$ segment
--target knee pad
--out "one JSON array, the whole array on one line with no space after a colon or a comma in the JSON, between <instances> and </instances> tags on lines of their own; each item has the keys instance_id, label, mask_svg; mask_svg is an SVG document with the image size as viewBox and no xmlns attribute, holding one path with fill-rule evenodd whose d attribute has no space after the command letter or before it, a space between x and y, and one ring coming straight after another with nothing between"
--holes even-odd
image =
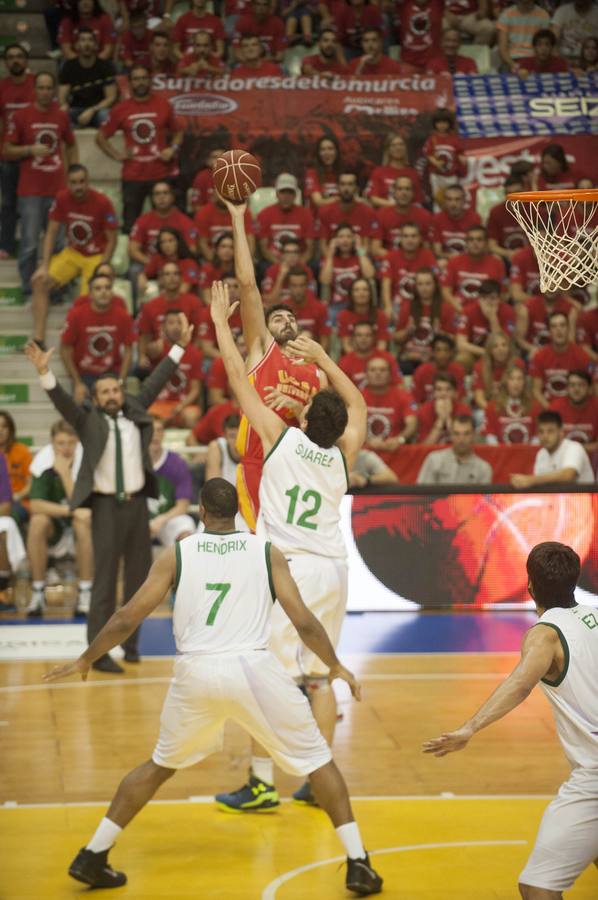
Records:
<instances>
[{"instance_id":1,"label":"knee pad","mask_svg":"<svg viewBox=\"0 0 598 900\"><path fill-rule=\"evenodd\" d=\"M322 675L314 676L305 675L303 681L303 683L308 695L308 697L316 693L323 694L331 690L331 686L327 676Z\"/></svg>"}]
</instances>

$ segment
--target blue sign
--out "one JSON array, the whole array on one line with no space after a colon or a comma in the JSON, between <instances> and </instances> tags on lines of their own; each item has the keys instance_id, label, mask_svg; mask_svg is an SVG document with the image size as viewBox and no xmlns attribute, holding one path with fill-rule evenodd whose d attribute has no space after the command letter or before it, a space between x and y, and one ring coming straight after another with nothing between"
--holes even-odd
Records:
<instances>
[{"instance_id":1,"label":"blue sign","mask_svg":"<svg viewBox=\"0 0 598 900\"><path fill-rule=\"evenodd\" d=\"M519 136L598 134L598 73L589 73L578 79L570 73L530 74L525 80L513 75L494 74L470 76L458 75L453 78L459 134L467 138Z\"/></svg>"}]
</instances>

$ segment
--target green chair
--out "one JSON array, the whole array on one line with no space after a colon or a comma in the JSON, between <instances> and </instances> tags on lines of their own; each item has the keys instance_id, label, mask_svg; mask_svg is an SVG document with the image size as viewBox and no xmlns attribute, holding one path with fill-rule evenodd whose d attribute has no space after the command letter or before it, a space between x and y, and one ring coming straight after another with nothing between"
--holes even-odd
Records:
<instances>
[{"instance_id":1,"label":"green chair","mask_svg":"<svg viewBox=\"0 0 598 900\"><path fill-rule=\"evenodd\" d=\"M300 45L287 49L284 54L283 61L284 70L290 75L301 75L301 67L303 58L314 53L314 48L309 48Z\"/></svg>"},{"instance_id":2,"label":"green chair","mask_svg":"<svg viewBox=\"0 0 598 900\"><path fill-rule=\"evenodd\" d=\"M119 235L117 241L116 247L111 262L115 272L118 275L125 275L129 270L128 237L125 235Z\"/></svg>"},{"instance_id":3,"label":"green chair","mask_svg":"<svg viewBox=\"0 0 598 900\"><path fill-rule=\"evenodd\" d=\"M491 209L495 205L504 201L505 197L504 189L502 187L486 188L478 188L476 199L476 210L484 223L486 223Z\"/></svg>"}]
</instances>

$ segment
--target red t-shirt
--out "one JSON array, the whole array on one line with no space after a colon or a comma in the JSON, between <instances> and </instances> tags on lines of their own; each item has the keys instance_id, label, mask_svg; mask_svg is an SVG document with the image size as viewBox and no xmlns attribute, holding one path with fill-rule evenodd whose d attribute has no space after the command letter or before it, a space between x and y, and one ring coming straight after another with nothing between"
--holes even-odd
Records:
<instances>
[{"instance_id":1,"label":"red t-shirt","mask_svg":"<svg viewBox=\"0 0 598 900\"><path fill-rule=\"evenodd\" d=\"M307 168L304 180L304 195L306 199L311 197L316 192L320 193L324 198L337 197L339 192L338 187L337 174L333 171L320 174L316 168Z\"/></svg>"},{"instance_id":2,"label":"red t-shirt","mask_svg":"<svg viewBox=\"0 0 598 900\"><path fill-rule=\"evenodd\" d=\"M207 445L216 438L224 436L224 421L230 416L234 414L241 414L237 404L231 400L227 400L222 403L212 407L200 419L193 428L192 432L199 444Z\"/></svg>"},{"instance_id":3,"label":"red t-shirt","mask_svg":"<svg viewBox=\"0 0 598 900\"><path fill-rule=\"evenodd\" d=\"M485 390L483 371L484 360L481 358L476 361L473 368L471 386L472 391L479 390ZM493 392L497 390L500 384L507 367L507 364L499 364L493 362L491 371L492 385ZM525 373L525 363L521 358L517 357L514 361L514 365L518 366Z\"/></svg>"},{"instance_id":4,"label":"red t-shirt","mask_svg":"<svg viewBox=\"0 0 598 900\"><path fill-rule=\"evenodd\" d=\"M549 399L565 396L567 391L567 375L571 369L582 369L592 374L593 366L591 359L583 349L574 344L569 343L564 351L557 353L551 344L543 347L535 353L530 362L530 376L542 379L544 395Z\"/></svg>"},{"instance_id":5,"label":"red t-shirt","mask_svg":"<svg viewBox=\"0 0 598 900\"><path fill-rule=\"evenodd\" d=\"M572 403L568 396L564 396L553 400L550 404L550 409L558 412L562 417L565 435L568 438L583 443L592 443L598 441L598 396L589 396L583 404L577 405Z\"/></svg>"},{"instance_id":6,"label":"red t-shirt","mask_svg":"<svg viewBox=\"0 0 598 900\"><path fill-rule=\"evenodd\" d=\"M282 19L276 15L270 15L261 21L257 20L252 11L239 15L236 26L234 40L236 44L240 43L240 38L245 35L258 36L262 44L266 47L268 56L275 56L286 47L285 27Z\"/></svg>"},{"instance_id":7,"label":"red t-shirt","mask_svg":"<svg viewBox=\"0 0 598 900\"><path fill-rule=\"evenodd\" d=\"M301 68L302 74L306 74L304 68L306 64L312 67L317 73L326 72L331 72L335 74L344 74L347 70L346 64L341 63L335 59L331 61L326 60L318 53L313 55L307 56L302 59L302 66Z\"/></svg>"},{"instance_id":8,"label":"red t-shirt","mask_svg":"<svg viewBox=\"0 0 598 900\"><path fill-rule=\"evenodd\" d=\"M410 336L402 347L401 353L416 352L427 359L431 353L431 344L435 334L439 333L455 335L460 320L460 316L451 304L442 302L440 308L440 314L437 322L432 319L432 304L423 304L421 317L414 333ZM411 308L412 304L409 298L400 303L395 324L395 330L400 331L406 328L412 315Z\"/></svg>"},{"instance_id":9,"label":"red t-shirt","mask_svg":"<svg viewBox=\"0 0 598 900\"><path fill-rule=\"evenodd\" d=\"M218 357L213 359L209 368L206 379L206 385L208 389L220 389L228 396L230 396L230 388L225 366L222 357Z\"/></svg>"},{"instance_id":10,"label":"red t-shirt","mask_svg":"<svg viewBox=\"0 0 598 900\"><path fill-rule=\"evenodd\" d=\"M199 286L200 290L205 290L211 288L212 283L217 280L221 280L228 275L234 275L234 270L226 271L217 267L211 262L204 262L199 269Z\"/></svg>"},{"instance_id":11,"label":"red t-shirt","mask_svg":"<svg viewBox=\"0 0 598 900\"><path fill-rule=\"evenodd\" d=\"M435 409L435 401L432 399L420 406L417 412L418 424L418 441L423 442L431 431L436 421L437 417ZM465 404L459 401L453 401L453 418L460 415L471 415L471 409ZM438 444L448 443L450 440L449 430L445 428L440 434L437 440Z\"/></svg>"},{"instance_id":12,"label":"red t-shirt","mask_svg":"<svg viewBox=\"0 0 598 900\"><path fill-rule=\"evenodd\" d=\"M403 250L399 249L389 251L386 257L382 259L379 271L380 278L391 278L391 293L393 305L399 305L404 301L409 301L413 298L415 283L415 273L423 267L436 269L436 259L432 251L425 247L421 247L413 257L407 257Z\"/></svg>"},{"instance_id":13,"label":"red t-shirt","mask_svg":"<svg viewBox=\"0 0 598 900\"><path fill-rule=\"evenodd\" d=\"M213 201L215 193L212 170L208 168L204 168L197 173L193 182L191 189L191 203L193 207L203 206Z\"/></svg>"},{"instance_id":14,"label":"red t-shirt","mask_svg":"<svg viewBox=\"0 0 598 900\"><path fill-rule=\"evenodd\" d=\"M188 50L178 62L177 65L176 70L178 74L182 74L182 70L196 62L197 58L196 54L194 50ZM220 57L215 54L210 54L206 61L210 66L216 68L221 72L225 72L225 65ZM197 72L199 77L204 76L208 77L213 73L201 72Z\"/></svg>"},{"instance_id":15,"label":"red t-shirt","mask_svg":"<svg viewBox=\"0 0 598 900\"><path fill-rule=\"evenodd\" d=\"M364 192L364 196L369 197L374 196L389 200L394 199L394 188L396 179L400 177L409 177L413 185L415 202L419 204L423 199L423 191L419 174L414 168L408 166L400 167L388 165L382 165L374 168L371 174L367 185Z\"/></svg>"},{"instance_id":16,"label":"red t-shirt","mask_svg":"<svg viewBox=\"0 0 598 900\"><path fill-rule=\"evenodd\" d=\"M196 287L198 285L200 276L197 263L192 259L185 258L175 260L180 270L183 283ZM144 273L148 278L153 279L157 278L163 265L172 261L166 257L159 253L155 253L150 256L149 261L144 268Z\"/></svg>"},{"instance_id":17,"label":"red t-shirt","mask_svg":"<svg viewBox=\"0 0 598 900\"><path fill-rule=\"evenodd\" d=\"M141 215L135 222L130 234L130 239L138 242L141 246L142 252L152 254L156 252L156 244L160 229L169 228L175 229L181 234L189 249L193 251L197 242L198 232L192 220L175 207L170 210L165 216L159 214L155 209Z\"/></svg>"},{"instance_id":18,"label":"red t-shirt","mask_svg":"<svg viewBox=\"0 0 598 900\"><path fill-rule=\"evenodd\" d=\"M490 211L487 224L488 238L495 240L500 247L509 250L517 250L527 246L528 242L524 232L518 223L507 209L504 202L500 202L493 207Z\"/></svg>"},{"instance_id":19,"label":"red t-shirt","mask_svg":"<svg viewBox=\"0 0 598 900\"><path fill-rule=\"evenodd\" d=\"M58 43L61 45L68 43L72 46L75 44L80 28L85 27L91 29L95 35L99 52L107 45L114 44L116 37L113 22L110 16L103 12L101 15L84 19L76 22L68 16L64 16L61 20L58 32Z\"/></svg>"},{"instance_id":20,"label":"red t-shirt","mask_svg":"<svg viewBox=\"0 0 598 900\"><path fill-rule=\"evenodd\" d=\"M480 285L486 280L492 279L502 283L506 276L504 263L497 257L489 253L486 254L479 259L474 259L467 252L451 257L448 261L443 283L465 304L478 298Z\"/></svg>"},{"instance_id":21,"label":"red t-shirt","mask_svg":"<svg viewBox=\"0 0 598 900\"><path fill-rule=\"evenodd\" d=\"M142 36L138 38L129 30L125 31L121 36L120 43L120 56L123 63L130 69L133 65L141 65L148 66L150 62L150 45L152 37L152 33L146 29Z\"/></svg>"},{"instance_id":22,"label":"red t-shirt","mask_svg":"<svg viewBox=\"0 0 598 900\"><path fill-rule=\"evenodd\" d=\"M198 334L198 327L200 323L200 312L203 306L198 297L189 293L180 293L173 302L169 300L162 294L143 304L140 311L137 322L138 331L140 335L149 335L153 341L161 337L161 329L166 314L170 309L179 310L185 314L190 324L195 325L195 333Z\"/></svg>"},{"instance_id":23,"label":"red t-shirt","mask_svg":"<svg viewBox=\"0 0 598 900\"><path fill-rule=\"evenodd\" d=\"M94 310L90 304L79 303L73 306L67 315L61 337L61 344L72 346L75 366L80 374L98 375L119 370L122 360L123 349L135 343L134 325L133 320L129 313L120 306L112 303L106 311L99 312Z\"/></svg>"},{"instance_id":24,"label":"red t-shirt","mask_svg":"<svg viewBox=\"0 0 598 900\"><path fill-rule=\"evenodd\" d=\"M60 223L64 226L67 244L73 249L87 257L103 253L107 245L107 231L118 229L118 223L112 203L107 196L90 187L85 197L79 202L67 188L59 191L49 213L49 219Z\"/></svg>"},{"instance_id":25,"label":"red t-shirt","mask_svg":"<svg viewBox=\"0 0 598 900\"><path fill-rule=\"evenodd\" d=\"M233 69L232 76L235 78L241 78L246 79L282 75L282 68L276 63L271 60L261 60L258 66L242 65L237 66Z\"/></svg>"},{"instance_id":26,"label":"red t-shirt","mask_svg":"<svg viewBox=\"0 0 598 900\"><path fill-rule=\"evenodd\" d=\"M529 409L526 413L519 401L509 400L504 410L498 410L495 401L489 401L485 411L485 423L481 432L486 436L491 435L497 438L499 444L529 444L536 435L536 418L542 410L540 405L536 400L532 401Z\"/></svg>"},{"instance_id":27,"label":"red t-shirt","mask_svg":"<svg viewBox=\"0 0 598 900\"><path fill-rule=\"evenodd\" d=\"M351 255L347 257L343 257L339 255L333 256L332 271L332 282L330 286L331 296L330 305L343 304L347 304L349 297L350 287L357 278L361 277L361 268L358 255ZM322 261L320 264L320 275L324 264Z\"/></svg>"},{"instance_id":28,"label":"red t-shirt","mask_svg":"<svg viewBox=\"0 0 598 900\"><path fill-rule=\"evenodd\" d=\"M313 292L308 289L306 301L301 305L296 304L289 298L284 301L294 314L298 324L300 331L308 331L315 340L321 341L321 338L330 334L332 330L328 322L328 309L325 303L318 300Z\"/></svg>"},{"instance_id":29,"label":"red t-shirt","mask_svg":"<svg viewBox=\"0 0 598 900\"><path fill-rule=\"evenodd\" d=\"M191 380L203 381L203 354L195 345L189 343L175 371L158 396L157 401L178 402L189 392ZM168 341L164 341L164 349L160 359L155 362L154 368L167 356L172 346Z\"/></svg>"},{"instance_id":30,"label":"red t-shirt","mask_svg":"<svg viewBox=\"0 0 598 900\"><path fill-rule=\"evenodd\" d=\"M490 324L483 312L477 300L466 304L459 322L458 333L465 336L469 342L477 346L483 347L490 333ZM500 302L498 309L498 319L502 330L506 333L512 335L515 323L515 310L505 302Z\"/></svg>"},{"instance_id":31,"label":"red t-shirt","mask_svg":"<svg viewBox=\"0 0 598 900\"><path fill-rule=\"evenodd\" d=\"M375 214L369 205L358 201L354 202L349 209L344 209L340 200L320 208L319 213L319 236L327 241L333 237L339 225L343 223L351 226L355 233L365 238L378 237L378 225Z\"/></svg>"},{"instance_id":32,"label":"red t-shirt","mask_svg":"<svg viewBox=\"0 0 598 900\"><path fill-rule=\"evenodd\" d=\"M540 74L545 73L554 73L567 72L569 68L566 62L563 58L555 56L550 57L546 62L542 63L534 56L517 58L517 66L527 71Z\"/></svg>"},{"instance_id":33,"label":"red t-shirt","mask_svg":"<svg viewBox=\"0 0 598 900\"><path fill-rule=\"evenodd\" d=\"M213 246L223 234L232 235L232 222L230 214L227 208L222 208L212 201L197 210L194 216L194 226L199 237L204 238ZM253 234L255 230L249 209L247 210L244 217L245 229L248 234Z\"/></svg>"},{"instance_id":34,"label":"red t-shirt","mask_svg":"<svg viewBox=\"0 0 598 900\"><path fill-rule=\"evenodd\" d=\"M434 383L434 376L439 373L436 363L429 361L418 366L413 375L412 390L413 395L417 403L421 405L428 401L432 398ZM457 395L460 399L464 393L464 386L465 370L463 366L453 361L448 364L447 370L443 370L442 374L451 374L455 377L457 384Z\"/></svg>"},{"instance_id":35,"label":"red t-shirt","mask_svg":"<svg viewBox=\"0 0 598 900\"><path fill-rule=\"evenodd\" d=\"M73 147L75 140L68 115L55 104L46 110L40 110L34 102L26 107L16 110L9 119L6 137L10 142L18 146L26 146L40 143L51 148L52 153L44 158L27 157L20 162L18 196L55 196L65 183L64 167L62 153L62 143Z\"/></svg>"},{"instance_id":36,"label":"red t-shirt","mask_svg":"<svg viewBox=\"0 0 598 900\"><path fill-rule=\"evenodd\" d=\"M260 239L265 238L268 242L268 246L277 250L281 249L280 241L284 237L291 237L300 241L303 248L306 239L313 239L315 235L315 228L313 216L309 209L295 205L290 210L284 210L276 203L265 208L258 214L256 224L256 233Z\"/></svg>"},{"instance_id":37,"label":"red t-shirt","mask_svg":"<svg viewBox=\"0 0 598 900\"><path fill-rule=\"evenodd\" d=\"M527 245L515 253L511 260L510 279L512 283L519 284L526 293L532 295L538 294L540 289L540 280L538 264L535 254L531 246Z\"/></svg>"},{"instance_id":38,"label":"red t-shirt","mask_svg":"<svg viewBox=\"0 0 598 900\"><path fill-rule=\"evenodd\" d=\"M198 31L204 31L211 35L213 47L218 40L225 41L225 33L222 20L217 16L209 13L199 16L192 10L182 15L177 21L172 32L172 38L173 42L180 45L180 49L184 53L193 46L194 36Z\"/></svg>"},{"instance_id":39,"label":"red t-shirt","mask_svg":"<svg viewBox=\"0 0 598 900\"><path fill-rule=\"evenodd\" d=\"M473 209L465 209L460 217L456 218L449 216L447 212L442 210L433 215L434 241L440 243L443 252L450 253L464 253L466 245L466 234L469 228L481 224L480 216Z\"/></svg>"},{"instance_id":40,"label":"red t-shirt","mask_svg":"<svg viewBox=\"0 0 598 900\"><path fill-rule=\"evenodd\" d=\"M152 94L147 101L139 101L132 98L121 101L111 108L107 122L101 126L102 133L107 139L121 129L124 135L125 145L131 156L122 164L122 181L157 181L176 176L178 172L178 164L176 158L169 162L162 161L159 156L160 152L170 146L169 136L178 131L179 127L173 106L163 97L158 94Z\"/></svg>"},{"instance_id":41,"label":"red t-shirt","mask_svg":"<svg viewBox=\"0 0 598 900\"><path fill-rule=\"evenodd\" d=\"M456 134L433 132L427 139L423 147L423 154L426 156L433 156L442 162L442 168L439 170L435 167L430 166L430 173L445 176L452 176L464 174L459 158L464 149L462 140Z\"/></svg>"},{"instance_id":42,"label":"red t-shirt","mask_svg":"<svg viewBox=\"0 0 598 900\"><path fill-rule=\"evenodd\" d=\"M121 308L128 313L128 308L125 300L121 295L113 293L111 296L112 307L117 306ZM90 294L82 294L74 299L71 309L77 306L91 304L91 298Z\"/></svg>"},{"instance_id":43,"label":"red t-shirt","mask_svg":"<svg viewBox=\"0 0 598 900\"><path fill-rule=\"evenodd\" d=\"M360 314L348 309L344 309L339 312L336 323L338 336L340 338L351 336L354 328L356 324L365 322L372 323L372 317L368 314ZM373 323L376 331L375 338L377 342L382 341L390 342L391 336L389 329L389 320L386 314L378 308L375 312Z\"/></svg>"},{"instance_id":44,"label":"red t-shirt","mask_svg":"<svg viewBox=\"0 0 598 900\"><path fill-rule=\"evenodd\" d=\"M426 67L432 50L440 45L443 12L441 0L432 0L424 6L419 6L412 0L403 0L400 10L401 44L401 60L415 66Z\"/></svg>"},{"instance_id":45,"label":"red t-shirt","mask_svg":"<svg viewBox=\"0 0 598 900\"><path fill-rule=\"evenodd\" d=\"M362 391L365 387L367 378L366 373L366 369L370 359L379 358L386 360L389 364L391 376L391 385L395 386L402 381L399 370L396 358L391 352L374 348L367 355L363 356L358 354L354 351L341 356L338 364L341 369L353 382Z\"/></svg>"},{"instance_id":46,"label":"red t-shirt","mask_svg":"<svg viewBox=\"0 0 598 900\"><path fill-rule=\"evenodd\" d=\"M360 49L363 32L369 28L374 28L384 32L384 25L380 9L376 6L371 4L358 9L351 6L347 3L343 4L338 3L332 11L336 24L339 43L352 49Z\"/></svg>"},{"instance_id":47,"label":"red t-shirt","mask_svg":"<svg viewBox=\"0 0 598 900\"><path fill-rule=\"evenodd\" d=\"M367 406L367 432L366 443L371 438L380 438L384 439L396 436L402 431L405 425L405 420L408 415L414 415L416 411L416 405L411 394L403 389L396 387L389 387L383 393L374 392L366 386L361 390Z\"/></svg>"},{"instance_id":48,"label":"red t-shirt","mask_svg":"<svg viewBox=\"0 0 598 900\"><path fill-rule=\"evenodd\" d=\"M472 58L464 56L458 54L449 60L444 54L440 54L425 62L426 71L435 74L447 73L454 74L478 74L478 69L477 63Z\"/></svg>"},{"instance_id":49,"label":"red t-shirt","mask_svg":"<svg viewBox=\"0 0 598 900\"><path fill-rule=\"evenodd\" d=\"M580 175L577 170L569 168L568 170L560 174L550 177L546 176L542 169L538 170L538 185L537 190L542 191L557 190L559 191L575 189L577 183L579 179Z\"/></svg>"},{"instance_id":50,"label":"red t-shirt","mask_svg":"<svg viewBox=\"0 0 598 900\"><path fill-rule=\"evenodd\" d=\"M377 63L366 62L362 68L359 77L366 76L377 77L396 74L397 75L403 74L404 68L400 63L383 54ZM361 62L362 57L357 57L348 62L348 72L352 74L356 73L357 69Z\"/></svg>"},{"instance_id":51,"label":"red t-shirt","mask_svg":"<svg viewBox=\"0 0 598 900\"><path fill-rule=\"evenodd\" d=\"M21 109L34 102L35 97L34 84L35 77L33 73L26 73L23 83L15 83L10 77L0 78L0 119L2 120L0 124L0 150L1 152L3 139L2 135L6 132L8 119L16 110Z\"/></svg>"},{"instance_id":52,"label":"red t-shirt","mask_svg":"<svg viewBox=\"0 0 598 900\"><path fill-rule=\"evenodd\" d=\"M266 295L270 293L277 279L281 263L274 263L267 268L260 286L262 295ZM298 267L304 271L308 280L308 288L313 292L317 289L314 280L312 270L305 264L299 262ZM290 293L288 287L289 276L287 275L283 281L278 302L286 302L290 297Z\"/></svg>"},{"instance_id":53,"label":"red t-shirt","mask_svg":"<svg viewBox=\"0 0 598 900\"><path fill-rule=\"evenodd\" d=\"M548 310L544 296L536 295L527 300L525 305L528 313L528 325L525 340L537 347L550 343L550 337L548 323L548 317L553 313L562 313L568 317L572 307L571 302L560 294Z\"/></svg>"},{"instance_id":54,"label":"red t-shirt","mask_svg":"<svg viewBox=\"0 0 598 900\"><path fill-rule=\"evenodd\" d=\"M412 205L407 212L400 211L395 207L388 207L380 209L377 214L379 227L379 232L378 236L386 249L398 249L401 229L403 225L412 223L417 224L420 228L424 242L431 242L434 237L433 217L428 211L416 205Z\"/></svg>"},{"instance_id":55,"label":"red t-shirt","mask_svg":"<svg viewBox=\"0 0 598 900\"><path fill-rule=\"evenodd\" d=\"M598 352L598 309L593 309L581 313L577 321L577 343L589 346L593 350Z\"/></svg>"}]
</instances>

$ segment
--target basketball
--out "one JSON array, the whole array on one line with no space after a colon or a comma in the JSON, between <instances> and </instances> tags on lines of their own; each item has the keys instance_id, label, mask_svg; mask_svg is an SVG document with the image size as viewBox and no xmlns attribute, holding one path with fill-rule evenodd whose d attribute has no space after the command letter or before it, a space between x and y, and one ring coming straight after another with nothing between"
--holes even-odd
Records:
<instances>
[{"instance_id":1,"label":"basketball","mask_svg":"<svg viewBox=\"0 0 598 900\"><path fill-rule=\"evenodd\" d=\"M229 150L218 157L213 168L213 178L216 189L222 197L234 203L240 203L244 201L261 185L262 175L259 163L250 153L242 150Z\"/></svg>"}]
</instances>

